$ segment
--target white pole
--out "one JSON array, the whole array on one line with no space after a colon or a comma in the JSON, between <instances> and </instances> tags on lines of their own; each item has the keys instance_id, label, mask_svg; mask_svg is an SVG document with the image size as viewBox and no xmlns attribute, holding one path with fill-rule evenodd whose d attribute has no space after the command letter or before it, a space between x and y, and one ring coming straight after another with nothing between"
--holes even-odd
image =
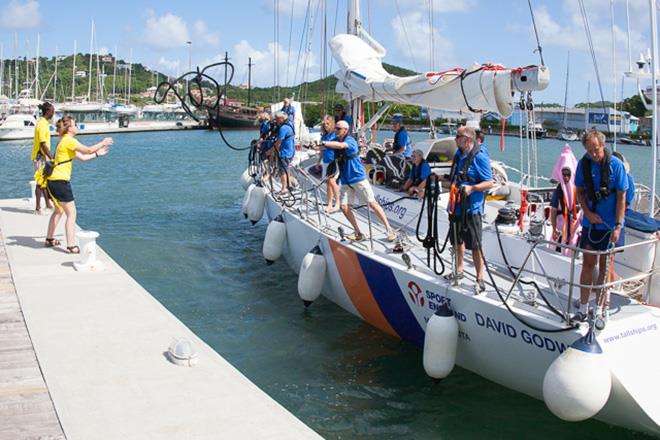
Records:
<instances>
[{"instance_id":1,"label":"white pole","mask_svg":"<svg viewBox=\"0 0 660 440\"><path fill-rule=\"evenodd\" d=\"M91 95L92 73L93 50L94 21L92 19L91 26L90 43L90 47L88 73L88 84L87 101L89 102L91 99Z\"/></svg>"},{"instance_id":2,"label":"white pole","mask_svg":"<svg viewBox=\"0 0 660 440\"><path fill-rule=\"evenodd\" d=\"M77 40L74 40L73 60L72 69L72 88L71 101L75 103L75 88L76 66L76 62L77 44Z\"/></svg>"},{"instance_id":3,"label":"white pole","mask_svg":"<svg viewBox=\"0 0 660 440\"><path fill-rule=\"evenodd\" d=\"M54 88L53 101L57 103L57 77L58 57L58 46L56 46L55 49L55 54L54 75Z\"/></svg>"},{"instance_id":4,"label":"white pole","mask_svg":"<svg viewBox=\"0 0 660 440\"><path fill-rule=\"evenodd\" d=\"M112 91L113 99L113 103L117 102L116 101L116 77L117 57L117 46L115 46L114 55L113 77L113 93Z\"/></svg>"},{"instance_id":5,"label":"white pole","mask_svg":"<svg viewBox=\"0 0 660 440\"><path fill-rule=\"evenodd\" d=\"M614 21L614 0L610 0L611 29L612 49L612 64L614 84L613 85L613 101L614 113L613 136L613 151L617 151L617 101L616 60L616 46L615 42Z\"/></svg>"},{"instance_id":6,"label":"white pole","mask_svg":"<svg viewBox=\"0 0 660 440\"><path fill-rule=\"evenodd\" d=\"M128 78L128 96L127 105L130 105L131 91L131 84L132 64L132 47L129 51L129 57Z\"/></svg>"},{"instance_id":7,"label":"white pole","mask_svg":"<svg viewBox=\"0 0 660 440\"><path fill-rule=\"evenodd\" d=\"M658 144L657 140L658 120L657 122L658 112L657 85L657 72L658 54L657 39L658 35L657 28L657 10L655 0L649 0L651 8L651 33L652 61L651 66L653 95L652 98L653 107L652 126L652 145L653 151L652 170L651 191L650 210L649 215L653 218L655 211L656 183L657 178L658 156Z\"/></svg>"},{"instance_id":8,"label":"white pole","mask_svg":"<svg viewBox=\"0 0 660 440\"><path fill-rule=\"evenodd\" d=\"M40 35L38 32L37 37L36 59L35 66L35 98L39 99L40 94L39 91L40 82L39 81L39 67L40 45Z\"/></svg>"},{"instance_id":9,"label":"white pole","mask_svg":"<svg viewBox=\"0 0 660 440\"><path fill-rule=\"evenodd\" d=\"M0 42L0 95L1 97L3 93L4 73L4 44Z\"/></svg>"}]
</instances>

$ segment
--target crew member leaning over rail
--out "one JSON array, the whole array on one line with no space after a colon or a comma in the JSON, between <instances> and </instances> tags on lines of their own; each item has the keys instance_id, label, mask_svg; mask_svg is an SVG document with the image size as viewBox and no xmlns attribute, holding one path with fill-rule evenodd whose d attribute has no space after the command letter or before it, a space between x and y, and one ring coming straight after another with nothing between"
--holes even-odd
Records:
<instances>
[{"instance_id":1,"label":"crew member leaning over rail","mask_svg":"<svg viewBox=\"0 0 660 440\"><path fill-rule=\"evenodd\" d=\"M57 128L60 139L55 155L52 172L47 178L47 188L57 207L50 218L45 243L46 247L54 247L61 243L53 236L63 213L67 215L65 227L67 246L67 253L80 253L80 249L76 244L75 234L76 216L76 208L70 182L72 171L72 164L74 159L84 162L103 156L108 153L109 147L113 143L112 138L105 138L100 142L91 147L87 147L79 143L75 138L77 127L72 117L67 115L57 121Z\"/></svg>"},{"instance_id":2,"label":"crew member leaning over rail","mask_svg":"<svg viewBox=\"0 0 660 440\"><path fill-rule=\"evenodd\" d=\"M366 238L360 231L359 226L353 214L351 206L357 196L360 203L367 204L369 208L373 210L386 227L388 241L396 240L396 235L392 229L382 208L376 200L368 180L366 171L361 161L356 140L349 135L349 124L342 119L335 124L336 141L324 141L320 144L325 148L335 149L339 165L341 188L341 199L340 208L354 228L355 233L348 237L352 240L360 241Z\"/></svg>"},{"instance_id":3,"label":"crew member leaning over rail","mask_svg":"<svg viewBox=\"0 0 660 440\"><path fill-rule=\"evenodd\" d=\"M463 125L457 130L456 143L459 149L455 155L449 179L451 183L450 198L447 209L449 214L450 226L450 241L456 252L456 265L455 272L445 277L450 280L459 280L463 278L463 264L465 249L471 249L475 266L477 283L474 290L479 293L485 290L484 277L484 262L480 248L482 233L482 218L485 200L485 194L494 184L489 155L480 149L475 129Z\"/></svg>"},{"instance_id":4,"label":"crew member leaning over rail","mask_svg":"<svg viewBox=\"0 0 660 440\"><path fill-rule=\"evenodd\" d=\"M579 245L583 249L604 251L613 246L622 246L624 242L623 224L626 205L626 194L628 187L628 180L623 163L605 148L605 135L593 129L586 132L581 139L586 152L578 164L575 177L575 183L577 190L577 198L583 211L582 224L583 229ZM584 252L580 284L592 284L597 256ZM582 287L580 294L580 305L574 319L583 321L587 318L588 306L591 289ZM606 255L598 256L599 271L597 284L601 284L605 278L605 267L609 267L607 280L613 276L609 273L613 268L613 254L609 254L609 263ZM600 316L606 295L602 294L595 313Z\"/></svg>"},{"instance_id":5,"label":"crew member leaning over rail","mask_svg":"<svg viewBox=\"0 0 660 440\"><path fill-rule=\"evenodd\" d=\"M280 111L275 114L276 125L278 126L276 140L274 145L275 153L280 156L277 160L278 166L278 171L281 181L281 188L280 195L288 194L289 188L297 185L289 170L290 163L295 154L295 142L293 126L289 122L287 113Z\"/></svg>"}]
</instances>

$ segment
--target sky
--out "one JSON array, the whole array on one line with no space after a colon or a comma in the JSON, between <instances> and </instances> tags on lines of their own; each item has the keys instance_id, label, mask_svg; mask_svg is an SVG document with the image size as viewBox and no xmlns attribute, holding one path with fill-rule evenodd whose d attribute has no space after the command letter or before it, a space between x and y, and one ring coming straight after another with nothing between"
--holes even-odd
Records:
<instances>
[{"instance_id":1,"label":"sky","mask_svg":"<svg viewBox=\"0 0 660 440\"><path fill-rule=\"evenodd\" d=\"M193 67L221 60L226 50L237 71L234 84L247 82L248 56L253 60L252 82L267 87L275 83L275 56L278 60L278 84L283 86L297 84L303 79L316 80L320 75L323 22L329 36L346 31L346 0L198 0L194 2L141 0L105 2L74 1L0 0L0 38L5 58L14 56L18 39L18 56L34 56L39 33L41 56L72 53L74 39L78 45L78 52L89 52L91 21L96 23L96 47L101 52L109 52L127 60L131 51L133 61L170 75L187 71L190 56ZM362 0L362 22L387 50L385 62L419 71L438 71L488 62L514 67L539 63L527 0ZM594 68L577 0L532 0L545 63L551 70L551 85L535 95L536 102L564 102L567 59L570 53L568 105L587 100L587 88L591 102L599 99ZM613 0L615 50L612 49L611 0L583 0L606 100L613 100L616 77L616 99L621 100L622 73L628 69L628 43L625 0ZM632 65L650 45L648 0L629 0ZM636 85L627 79L622 94L626 97L636 94ZM430 22L433 17L433 57L431 53ZM305 21L308 4L313 13L314 20ZM329 54L327 72L337 70ZM277 20L279 33L274 32Z\"/></svg>"}]
</instances>

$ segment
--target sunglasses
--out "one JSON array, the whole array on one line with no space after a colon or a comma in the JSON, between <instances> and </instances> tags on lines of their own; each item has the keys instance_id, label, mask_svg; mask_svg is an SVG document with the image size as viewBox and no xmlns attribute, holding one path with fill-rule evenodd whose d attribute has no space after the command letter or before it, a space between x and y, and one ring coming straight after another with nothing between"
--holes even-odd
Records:
<instances>
[{"instance_id":1,"label":"sunglasses","mask_svg":"<svg viewBox=\"0 0 660 440\"><path fill-rule=\"evenodd\" d=\"M562 175L568 177L572 176L571 175L571 173L569 172L562 172Z\"/></svg>"}]
</instances>

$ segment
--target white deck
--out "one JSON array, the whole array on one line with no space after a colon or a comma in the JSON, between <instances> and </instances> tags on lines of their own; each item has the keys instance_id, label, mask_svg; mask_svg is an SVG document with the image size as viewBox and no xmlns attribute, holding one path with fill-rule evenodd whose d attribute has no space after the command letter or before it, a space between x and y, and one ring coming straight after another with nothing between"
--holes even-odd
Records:
<instances>
[{"instance_id":1,"label":"white deck","mask_svg":"<svg viewBox=\"0 0 660 440\"><path fill-rule=\"evenodd\" d=\"M188 439L253 438L283 439L320 437L257 387L195 335L100 249L97 256L105 263L105 271L96 273L77 273L71 265L78 257L43 246L48 216L37 216L32 213L33 205L26 200L0 200L0 223L16 290L35 351L65 435L69 439L123 439L184 438ZM173 337L190 339L199 352L199 364L191 368L175 366L165 359L164 354ZM98 225L97 230L102 234L104 225ZM61 229L57 236L64 242Z\"/></svg>"}]
</instances>

